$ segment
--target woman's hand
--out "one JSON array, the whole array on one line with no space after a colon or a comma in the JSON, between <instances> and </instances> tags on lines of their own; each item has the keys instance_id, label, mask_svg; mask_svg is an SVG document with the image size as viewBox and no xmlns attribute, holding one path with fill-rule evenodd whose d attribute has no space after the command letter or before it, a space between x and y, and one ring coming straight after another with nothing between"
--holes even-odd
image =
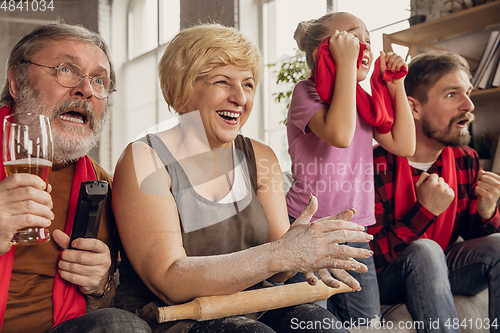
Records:
<instances>
[{"instance_id":1,"label":"woman's hand","mask_svg":"<svg viewBox=\"0 0 500 333\"><path fill-rule=\"evenodd\" d=\"M287 233L279 240L275 242L275 248L278 253L277 258L283 260L283 264L288 270L306 272L306 278L310 284L315 284L318 280L311 271L317 271L323 282L331 287L339 287L338 283L330 274L326 268L330 269L337 278L355 289L359 289L359 283L344 270L353 270L357 272L367 272L367 267L351 258L369 258L373 252L363 249L355 248L345 245L339 245L339 243L350 242L368 242L374 238L370 235L365 233L364 228L354 223L348 222L355 213L351 210L346 210L334 216L320 219L313 222L309 222L317 209L317 199L311 195L311 200L302 213L292 225Z\"/></svg>"},{"instance_id":2,"label":"woman's hand","mask_svg":"<svg viewBox=\"0 0 500 333\"><path fill-rule=\"evenodd\" d=\"M316 272L322 281L327 285L331 287L336 288L340 287L338 280L343 282L350 287L357 291L361 290L359 282L355 279L344 269L336 269L332 268L330 269L322 269ZM353 270L359 273L365 272L369 269L365 265L358 262L353 259L347 259L352 261L352 270ZM353 210L346 210L335 215L334 217L337 219L349 221L353 216ZM309 284L314 285L317 283L318 279L315 274L311 271L305 273L305 277ZM332 275L336 277L337 279L333 278Z\"/></svg>"}]
</instances>

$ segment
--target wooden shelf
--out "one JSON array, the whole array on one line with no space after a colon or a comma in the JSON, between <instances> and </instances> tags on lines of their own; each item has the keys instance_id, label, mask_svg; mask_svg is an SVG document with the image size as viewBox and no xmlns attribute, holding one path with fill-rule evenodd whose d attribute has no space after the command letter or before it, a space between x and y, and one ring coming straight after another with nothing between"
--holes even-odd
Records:
<instances>
[{"instance_id":1,"label":"wooden shelf","mask_svg":"<svg viewBox=\"0 0 500 333\"><path fill-rule=\"evenodd\" d=\"M471 94L471 98L474 103L478 105L483 105L486 103L498 103L499 100L500 102L500 87L496 87L498 88L482 89L478 89L472 92Z\"/></svg>"},{"instance_id":2,"label":"wooden shelf","mask_svg":"<svg viewBox=\"0 0 500 333\"><path fill-rule=\"evenodd\" d=\"M476 30L495 24L500 24L500 0L496 0L488 3L457 12L441 18L421 23L413 26L407 29L390 34L383 34L383 47L385 52L392 51L392 43L409 47L408 55L412 57L418 54L417 46L424 46L433 49L440 49L428 43L430 42ZM494 89L476 90L470 95L473 100L488 100L496 98L500 98L500 88L492 88Z\"/></svg>"},{"instance_id":3,"label":"wooden shelf","mask_svg":"<svg viewBox=\"0 0 500 333\"><path fill-rule=\"evenodd\" d=\"M496 87L498 88L484 89L480 89L476 90L471 93L471 97L479 97L483 96L496 95L496 94L500 95L500 87Z\"/></svg>"},{"instance_id":4,"label":"wooden shelf","mask_svg":"<svg viewBox=\"0 0 500 333\"><path fill-rule=\"evenodd\" d=\"M410 55L416 55L416 46L420 45L432 48L436 48L428 44L428 42L467 32L480 29L489 25L500 23L500 0L497 0L492 2L481 5L457 12L441 18L421 23L413 26L407 29L390 34L384 34L384 43L383 47L385 52L392 51L392 44L404 45L410 48Z\"/></svg>"}]
</instances>

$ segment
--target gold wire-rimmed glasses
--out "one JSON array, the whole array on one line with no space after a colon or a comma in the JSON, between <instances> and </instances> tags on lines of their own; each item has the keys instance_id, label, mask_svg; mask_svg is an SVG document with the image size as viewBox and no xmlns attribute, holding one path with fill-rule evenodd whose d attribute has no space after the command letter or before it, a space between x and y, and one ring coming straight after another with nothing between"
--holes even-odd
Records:
<instances>
[{"instance_id":1,"label":"gold wire-rimmed glasses","mask_svg":"<svg viewBox=\"0 0 500 333\"><path fill-rule=\"evenodd\" d=\"M57 79L60 84L65 87L76 87L86 76L90 79L94 97L101 99L106 99L111 93L116 91L114 88L114 82L109 78L105 76L97 76L93 77L83 73L80 67L74 64L66 63L62 63L57 67L49 66L31 62L29 61L23 61L20 63L25 63L47 68L54 69L57 71Z\"/></svg>"}]
</instances>

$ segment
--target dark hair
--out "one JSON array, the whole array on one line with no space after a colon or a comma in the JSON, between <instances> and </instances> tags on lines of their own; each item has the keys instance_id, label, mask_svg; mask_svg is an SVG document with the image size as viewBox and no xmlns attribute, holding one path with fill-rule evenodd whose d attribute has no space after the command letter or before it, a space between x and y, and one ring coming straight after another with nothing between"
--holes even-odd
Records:
<instances>
[{"instance_id":1,"label":"dark hair","mask_svg":"<svg viewBox=\"0 0 500 333\"><path fill-rule=\"evenodd\" d=\"M94 44L104 52L110 64L110 76L111 80L115 81L115 75L111 61L108 47L102 37L96 33L87 29L82 26L71 25L63 23L56 23L39 26L30 33L22 38L11 51L7 64L7 72L12 67L16 67L15 74L17 82L27 82L27 65L21 63L24 61L30 61L33 56L51 41L56 40L70 40L78 42ZM0 97L0 106L12 104L14 101L9 91L9 83L7 78Z\"/></svg>"},{"instance_id":2,"label":"dark hair","mask_svg":"<svg viewBox=\"0 0 500 333\"><path fill-rule=\"evenodd\" d=\"M468 63L464 58L456 53L448 51L433 51L419 55L412 59L408 67L408 73L404 82L407 96L410 96L416 99L422 103L426 103L428 99L428 92L436 83L441 77L452 72L460 70L465 71L470 78L471 76Z\"/></svg>"}]
</instances>

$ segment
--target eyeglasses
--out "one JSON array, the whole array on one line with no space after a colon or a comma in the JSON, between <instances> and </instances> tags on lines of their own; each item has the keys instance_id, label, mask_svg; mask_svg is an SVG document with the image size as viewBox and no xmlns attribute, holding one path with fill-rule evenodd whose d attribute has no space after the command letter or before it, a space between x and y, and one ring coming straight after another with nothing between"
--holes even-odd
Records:
<instances>
[{"instance_id":1,"label":"eyeglasses","mask_svg":"<svg viewBox=\"0 0 500 333\"><path fill-rule=\"evenodd\" d=\"M83 74L83 73L80 67L74 64L64 63L61 64L57 67L53 67L30 62L28 61L21 61L21 63L26 63L56 70L57 75L57 79L60 84L65 87L74 87L78 85L85 77L89 77L93 91L94 96L100 99L104 99L108 97L111 93L116 91L114 88L114 83L111 79L104 76L97 76L93 77L89 75Z\"/></svg>"}]
</instances>

